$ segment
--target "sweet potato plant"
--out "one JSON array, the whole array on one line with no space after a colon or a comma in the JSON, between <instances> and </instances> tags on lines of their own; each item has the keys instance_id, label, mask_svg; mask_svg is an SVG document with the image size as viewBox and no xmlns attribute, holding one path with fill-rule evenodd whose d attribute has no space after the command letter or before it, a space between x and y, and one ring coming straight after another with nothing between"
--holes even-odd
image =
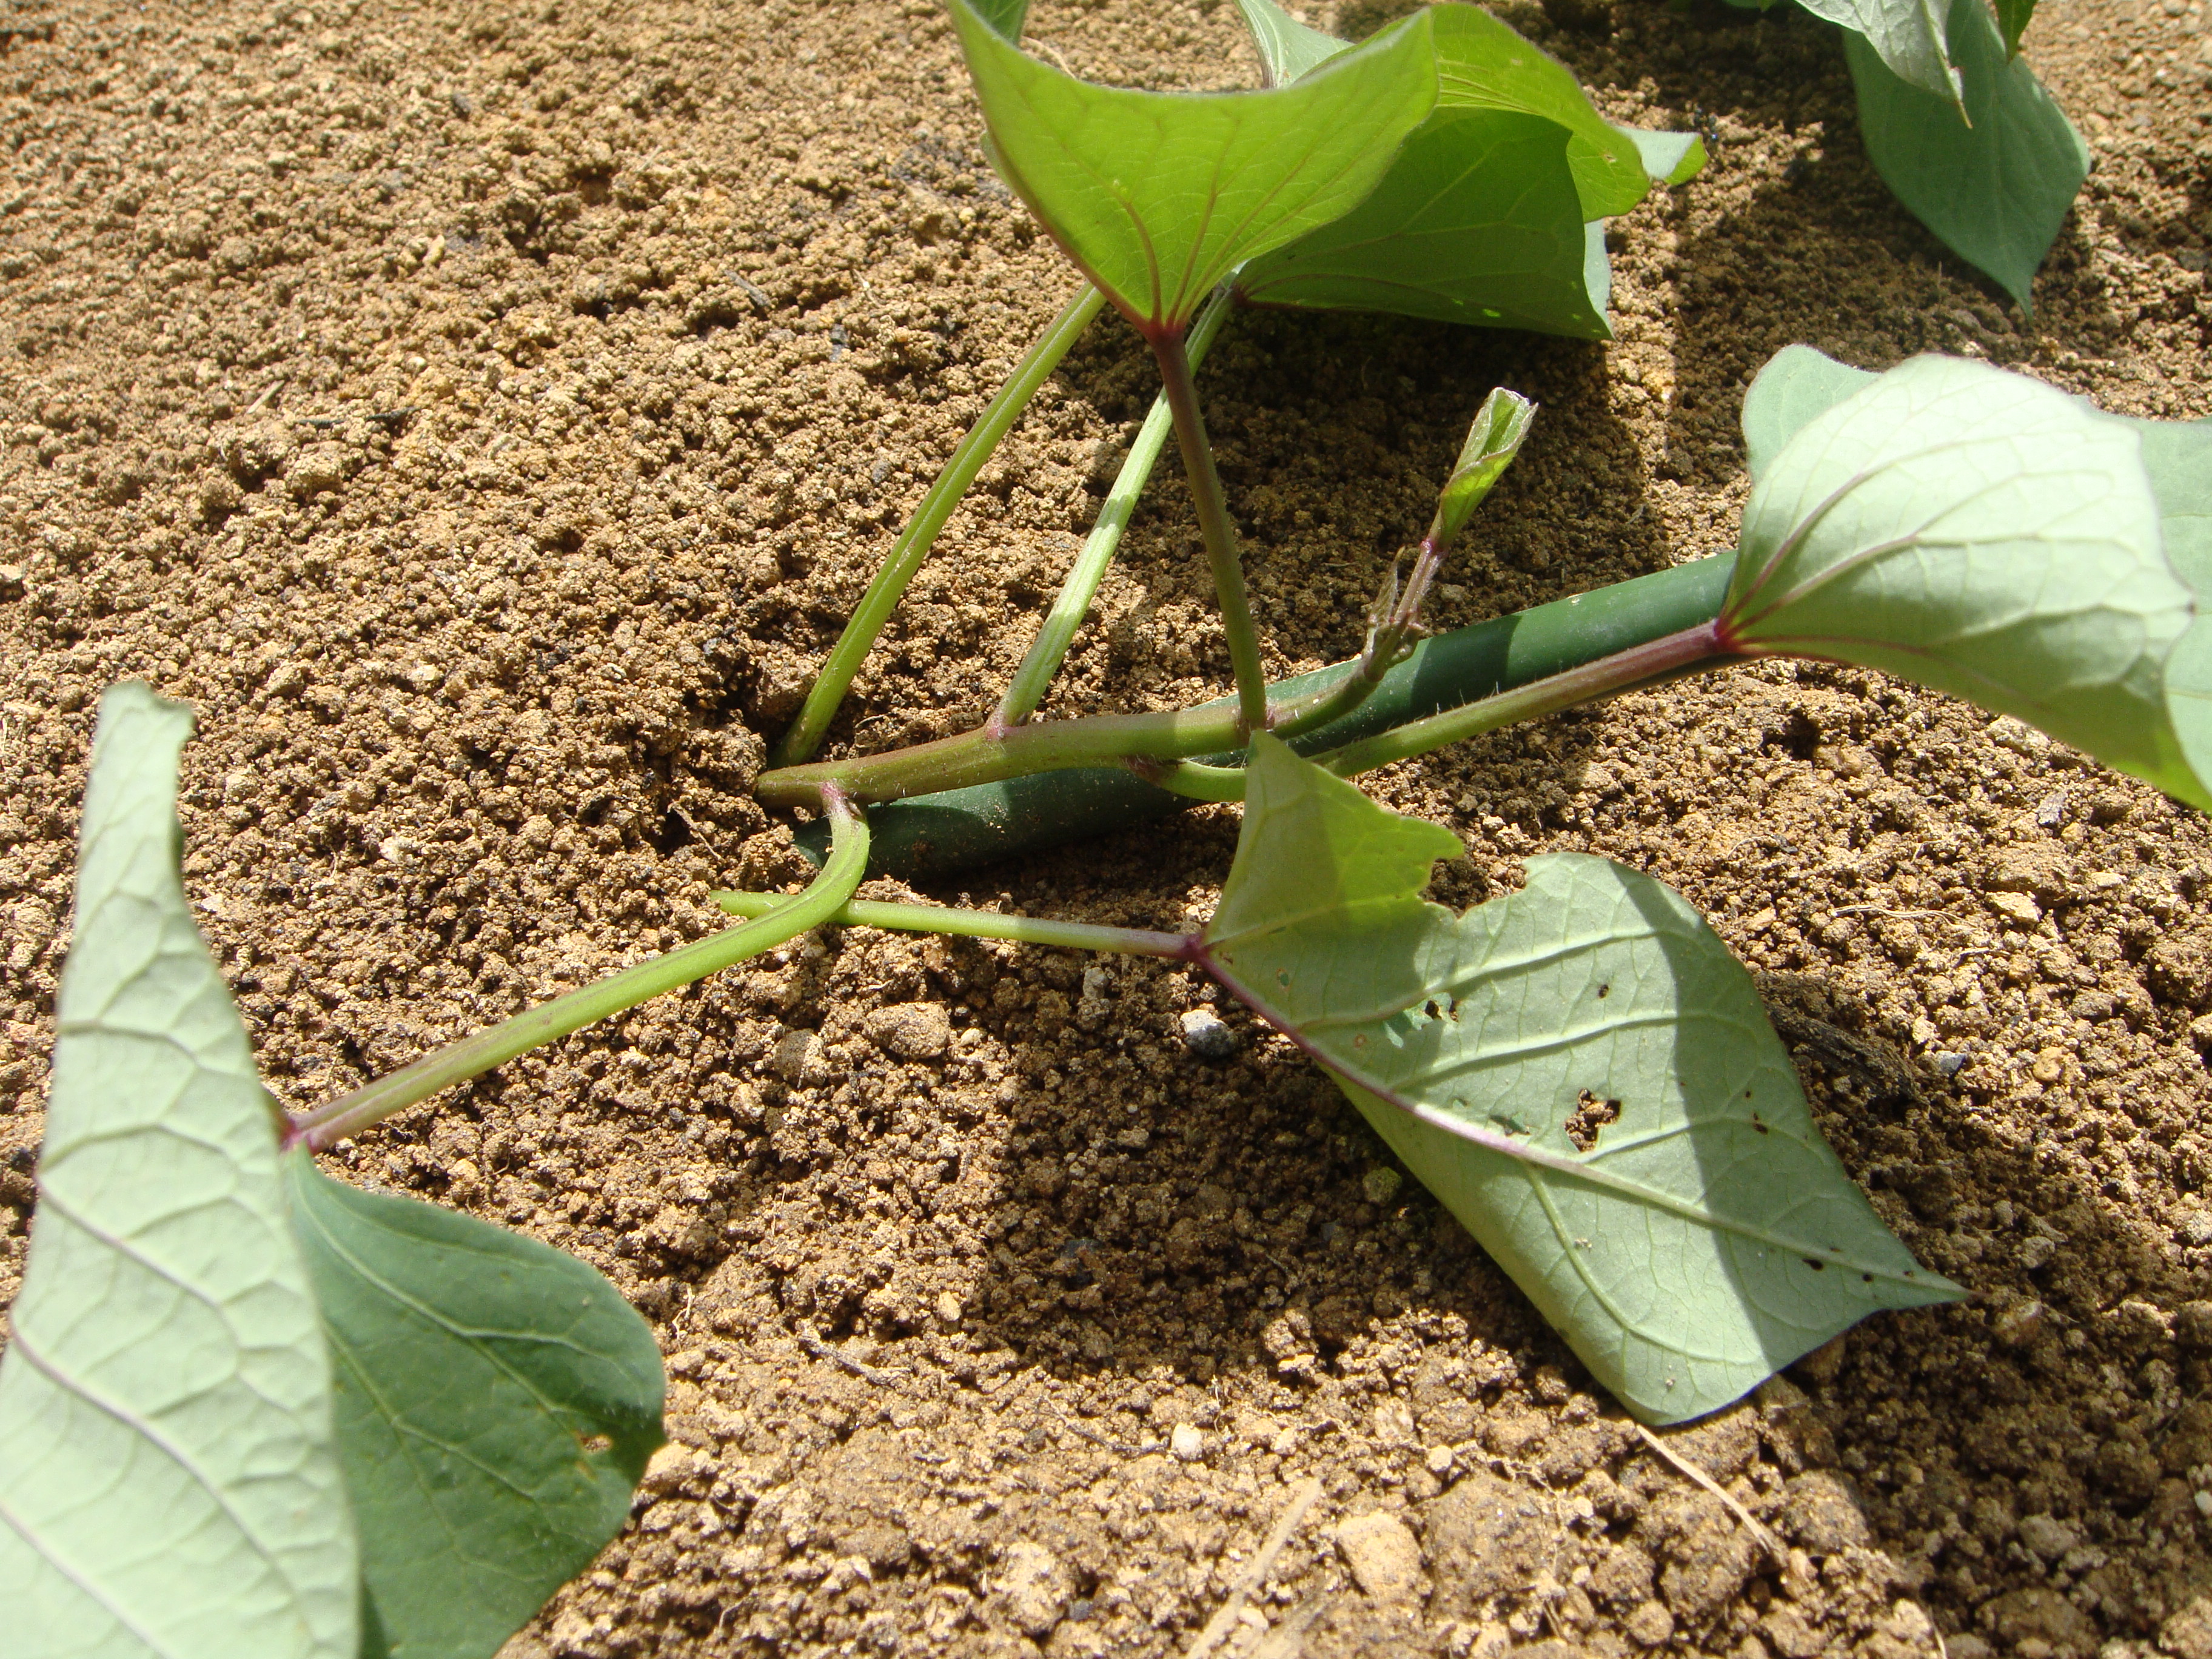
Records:
<instances>
[{"instance_id":1,"label":"sweet potato plant","mask_svg":"<svg viewBox=\"0 0 2212 1659\"><path fill-rule=\"evenodd\" d=\"M894 549L757 788L763 801L811 815L820 873L799 895L721 894L729 928L518 1016L295 1118L276 1109L182 891L173 791L190 715L132 684L108 694L94 750L34 1236L0 1381L0 1583L13 1653L488 1656L615 1531L659 1431L662 1372L650 1332L599 1275L561 1254L476 1220L327 1179L314 1154L516 1054L831 922L1168 957L1200 969L1312 1057L1632 1413L1662 1424L1711 1412L1865 1316L1961 1293L1913 1261L1826 1145L1747 975L1689 904L1659 882L1596 856L1532 859L1524 888L1455 915L1422 896L1454 835L1377 806L1352 780L1498 726L1763 657L1804 657L1873 667L2017 717L2200 808L2212 808L2212 640L2197 604L2212 576L2212 428L2124 420L1984 364L1923 356L1877 376L1794 347L1768 363L1742 411L1753 483L1734 552L1446 635L1422 637L1423 599L1540 412L1508 389L1485 396L1411 564L1372 599L1359 656L1294 682L1266 684L1233 520L1206 438L1196 362L1239 304L1354 308L1602 337L1606 220L1700 165L1695 139L1611 126L1562 70L1484 12L1449 5L1408 16L1357 48L1301 27L1267 0L1241 0L1273 84L1205 98L1090 85L1021 52L1020 0L950 0L1000 170L1081 274L1080 294L1016 369ZM967 485L1076 335L1109 305L1154 353L1163 392L1024 663L981 727L908 750L818 755L854 672ZM1037 711L1170 432L1196 504L1235 678L1230 696L1173 712L1040 720ZM854 897L866 873L951 867L1200 800L1243 802L1242 834L1216 911L1194 933L1154 933Z\"/></svg>"}]
</instances>

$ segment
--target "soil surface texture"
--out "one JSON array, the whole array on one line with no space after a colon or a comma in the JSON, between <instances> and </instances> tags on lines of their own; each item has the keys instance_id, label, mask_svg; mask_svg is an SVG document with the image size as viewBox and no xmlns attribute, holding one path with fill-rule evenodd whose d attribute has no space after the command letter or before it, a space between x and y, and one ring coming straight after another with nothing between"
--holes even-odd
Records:
<instances>
[{"instance_id":1,"label":"soil surface texture","mask_svg":"<svg viewBox=\"0 0 2212 1659\"><path fill-rule=\"evenodd\" d=\"M1600 851L1680 887L1754 971L1834 1146L1911 1249L1973 1298L1862 1325L1728 1413L1662 1437L1777 1540L1660 1455L1309 1064L1228 1006L1229 1045L1185 1037L1205 985L1174 966L833 931L587 1032L363 1136L329 1167L521 1229L603 1268L655 1325L672 1375L668 1431L626 1532L509 1647L508 1656L1182 1655L1225 1605L1286 1504L1319 1494L1211 1651L1238 1656L1681 1654L1749 1659L2212 1659L2212 838L2203 819L2021 726L1860 671L1771 666L1640 695L1395 769L1376 793L1462 835L1436 891L1457 904L1512 888L1534 852ZM524 1006L713 928L712 886L788 884L808 868L749 787L847 610L945 456L1076 280L989 170L953 40L929 2L10 0L0 40L0 1304L21 1271L92 712L105 685L138 676L198 712L184 772L187 885L279 1096L303 1108ZM1896 206L1863 157L1839 39L1804 14L1560 0L1498 11L1573 66L1615 119L1704 130L1711 166L1614 224L1616 340L1604 346L1358 317L1252 314L1234 320L1200 376L1274 673L1349 655L1382 572L1419 533L1474 405L1501 382L1541 402L1534 436L1448 574L1434 620L1454 626L1729 547L1747 485L1736 416L1750 374L1793 340L1873 368L1930 349L1987 358L2136 415L2211 415L2212 47L2206 0L2044 0L2027 48L2097 156L2026 319ZM831 752L886 748L974 724L1015 665L1156 386L1141 343L1109 315L1072 354L960 512L834 729ZM1228 672L1188 495L1166 462L1047 712L1160 708L1220 692ZM1202 919L1229 865L1236 814L1224 808L948 883L926 896L1152 928ZM1035 49L1095 77L1160 87L1257 83L1231 4L1044 0ZM1314 19L1357 33L1393 12L1356 0Z\"/></svg>"}]
</instances>

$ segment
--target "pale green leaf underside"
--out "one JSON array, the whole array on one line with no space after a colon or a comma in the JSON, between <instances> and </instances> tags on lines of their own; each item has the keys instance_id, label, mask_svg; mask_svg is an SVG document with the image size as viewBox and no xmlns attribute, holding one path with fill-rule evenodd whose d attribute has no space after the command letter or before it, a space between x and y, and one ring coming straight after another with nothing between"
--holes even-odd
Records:
<instances>
[{"instance_id":1,"label":"pale green leaf underside","mask_svg":"<svg viewBox=\"0 0 2212 1659\"><path fill-rule=\"evenodd\" d=\"M190 714L131 683L104 697L84 812L74 939L59 993L54 1076L28 1262L0 1376L0 1604L11 1659L355 1659L358 1640L356 1550L333 1437L330 1372L307 1278L288 1227L270 1109L222 979L194 929L179 880L174 789Z\"/></svg>"},{"instance_id":2,"label":"pale green leaf underside","mask_svg":"<svg viewBox=\"0 0 2212 1659\"><path fill-rule=\"evenodd\" d=\"M1681 899L1650 879L1595 858L1559 854L1529 860L1528 888L1457 916L1419 899L1433 860L1462 850L1448 830L1394 816L1268 738L1254 744L1237 860L1206 939L1212 970L1330 1068L1378 1132L1529 1296L1597 1377L1641 1417L1673 1422L1718 1407L1871 1311L1953 1299L1956 1287L1918 1267L1880 1220L1816 1132L1794 1072L1743 970ZM1579 1151L1565 1127L1587 1094L1621 1104L1590 1152Z\"/></svg>"},{"instance_id":3,"label":"pale green leaf underside","mask_svg":"<svg viewBox=\"0 0 2212 1659\"><path fill-rule=\"evenodd\" d=\"M1261 59L1269 87L1285 85L1298 79L1328 59L1348 49L1350 43L1298 21L1272 0L1237 0L1237 4Z\"/></svg>"},{"instance_id":4,"label":"pale green leaf underside","mask_svg":"<svg viewBox=\"0 0 2212 1659\"><path fill-rule=\"evenodd\" d=\"M1762 367L1745 394L1740 421L1746 443L1747 469L1754 483L1764 477L1770 465L1802 427L1865 387L1878 377L1872 372L1842 364L1806 344L1791 344L1784 347Z\"/></svg>"},{"instance_id":5,"label":"pale green leaf underside","mask_svg":"<svg viewBox=\"0 0 2212 1659\"><path fill-rule=\"evenodd\" d=\"M362 1192L322 1177L303 1151L285 1159L296 1231L319 1300L336 1370L337 1416L346 1479L362 1534L362 1578L391 1659L486 1659L621 1528L647 1458L661 1439L662 1365L650 1330L604 1278L576 1258L477 1219L409 1200Z\"/></svg>"},{"instance_id":6,"label":"pale green leaf underside","mask_svg":"<svg viewBox=\"0 0 2212 1659\"><path fill-rule=\"evenodd\" d=\"M1674 185L1693 179L1702 170L1708 158L1702 136L1694 132L1684 133L1657 131L1619 125L1613 129L1633 146L1651 181Z\"/></svg>"},{"instance_id":7,"label":"pale green leaf underside","mask_svg":"<svg viewBox=\"0 0 2212 1659\"><path fill-rule=\"evenodd\" d=\"M1945 9L1948 0L1800 0L1805 9L1844 28L1855 45L1862 42L1899 80L1954 106L1960 95L1959 79L1947 42Z\"/></svg>"},{"instance_id":8,"label":"pale green leaf underside","mask_svg":"<svg viewBox=\"0 0 2212 1659\"><path fill-rule=\"evenodd\" d=\"M2212 419L2180 422L2128 419L2123 422L2141 439L2143 462L2159 501L2164 549L2168 562L2195 597L2197 615L2165 662L2164 679L2166 710L2184 755L2202 789L2195 803L2204 807L2212 793Z\"/></svg>"},{"instance_id":9,"label":"pale green leaf underside","mask_svg":"<svg viewBox=\"0 0 2212 1659\"><path fill-rule=\"evenodd\" d=\"M2205 801L2165 714L2161 665L2191 621L2192 599L2162 555L2159 510L2132 432L2035 380L1959 360L1923 356L1889 372L1806 424L1767 465L1746 509L1738 562L1723 623L1737 643L1759 649L1823 656L1881 669L2019 717L2187 800Z\"/></svg>"},{"instance_id":10,"label":"pale green leaf underside","mask_svg":"<svg viewBox=\"0 0 2212 1659\"><path fill-rule=\"evenodd\" d=\"M1233 268L1335 219L1359 203L1382 177L1400 144L1434 106L1437 88L1428 15L1408 18L1292 85L1266 91L1193 95L1091 86L1023 54L975 15L968 0L949 0L1001 173L1072 258L1139 325L1176 328L1187 324L1210 290Z\"/></svg>"},{"instance_id":11,"label":"pale green leaf underside","mask_svg":"<svg viewBox=\"0 0 2212 1659\"><path fill-rule=\"evenodd\" d=\"M1497 111L1441 112L1406 143L1384 183L1352 213L1246 266L1237 280L1241 295L1255 304L1380 311L1474 325L1516 327L1585 338L1608 337L1601 295L1592 295L1583 214L1565 159L1565 131L1548 119Z\"/></svg>"},{"instance_id":12,"label":"pale green leaf underside","mask_svg":"<svg viewBox=\"0 0 2212 1659\"><path fill-rule=\"evenodd\" d=\"M2089 167L2088 154L2079 135L2022 59L2009 58L1982 0L1954 0L1950 40L1964 79L1965 117L1952 103L1897 77L1856 34L1846 34L1846 52L1857 93L1863 136L1871 162L1903 204L1949 247L1998 282L2025 309L2031 306L2033 276L2059 232Z\"/></svg>"}]
</instances>

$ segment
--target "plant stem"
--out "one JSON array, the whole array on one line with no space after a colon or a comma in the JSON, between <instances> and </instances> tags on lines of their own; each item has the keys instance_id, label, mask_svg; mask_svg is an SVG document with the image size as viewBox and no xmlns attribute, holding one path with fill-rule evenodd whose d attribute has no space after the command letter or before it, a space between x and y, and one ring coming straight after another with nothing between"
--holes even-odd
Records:
<instances>
[{"instance_id":1,"label":"plant stem","mask_svg":"<svg viewBox=\"0 0 2212 1659\"><path fill-rule=\"evenodd\" d=\"M993 720L1002 728L1021 725L1039 707L1092 602L1172 428L1172 414L1164 392L1157 398L1037 636L997 708ZM1194 371L1200 365L1234 305L1233 289L1219 289L1192 328L1184 349Z\"/></svg>"},{"instance_id":2,"label":"plant stem","mask_svg":"<svg viewBox=\"0 0 2212 1659\"><path fill-rule=\"evenodd\" d=\"M816 879L799 895L777 899L775 908L758 917L636 965L455 1042L295 1120L284 1141L319 1152L398 1111L591 1024L778 945L817 926L849 898L863 877L869 839L865 817L833 790L828 797L834 837L830 856Z\"/></svg>"},{"instance_id":3,"label":"plant stem","mask_svg":"<svg viewBox=\"0 0 2212 1659\"><path fill-rule=\"evenodd\" d=\"M1550 677L1377 734L1315 757L1319 765L1346 777L1419 755L1512 724L1704 669L1719 667L1741 659L1728 643L1719 620L1706 622Z\"/></svg>"},{"instance_id":4,"label":"plant stem","mask_svg":"<svg viewBox=\"0 0 2212 1659\"><path fill-rule=\"evenodd\" d=\"M1512 690L1713 619L1724 602L1734 561L1731 555L1703 559L1422 640L1350 716L1291 739L1299 753L1318 754L1481 697ZM1110 832L1165 816L1190 803L1146 782L1127 764L1099 764L1006 780L905 799L872 810L870 867L872 874L946 876L1030 852ZM1331 694L1357 659L1291 678L1272 688L1277 721ZM818 862L829 854L828 824L817 823L798 830L799 848ZM1236 758L1232 747L1204 757L1225 763Z\"/></svg>"},{"instance_id":5,"label":"plant stem","mask_svg":"<svg viewBox=\"0 0 2212 1659\"><path fill-rule=\"evenodd\" d=\"M825 788L838 789L859 802L874 803L1055 769L1116 763L1132 756L1167 761L1241 747L1245 737L1237 707L1223 701L1188 710L1036 722L997 733L986 727L880 755L811 764L763 773L756 780L756 798L770 805L814 805Z\"/></svg>"},{"instance_id":6,"label":"plant stem","mask_svg":"<svg viewBox=\"0 0 2212 1659\"><path fill-rule=\"evenodd\" d=\"M1212 570L1236 681L1240 739L1266 727L1267 711L1266 684L1234 531L1204 426L1190 362L1182 335L1162 333L1150 340L1158 361Z\"/></svg>"},{"instance_id":7,"label":"plant stem","mask_svg":"<svg viewBox=\"0 0 2212 1659\"><path fill-rule=\"evenodd\" d=\"M1196 935L1044 920L973 909L915 904L852 901L825 919L830 924L1001 939L1054 947L1177 958L1190 957L1196 947ZM775 905L786 902L778 896L735 891L718 891L710 896L726 913L748 917L768 915Z\"/></svg>"},{"instance_id":8,"label":"plant stem","mask_svg":"<svg viewBox=\"0 0 2212 1659\"><path fill-rule=\"evenodd\" d=\"M1245 790L1245 769L1242 767L1223 767L1188 760L1161 765L1133 764L1133 769L1149 782L1188 800L1206 802L1242 801Z\"/></svg>"},{"instance_id":9,"label":"plant stem","mask_svg":"<svg viewBox=\"0 0 2212 1659\"><path fill-rule=\"evenodd\" d=\"M796 720L774 750L776 764L792 764L811 757L858 670L945 524L990 455L1104 302L1097 288L1086 284L1031 348L955 451L865 592L823 665Z\"/></svg>"}]
</instances>

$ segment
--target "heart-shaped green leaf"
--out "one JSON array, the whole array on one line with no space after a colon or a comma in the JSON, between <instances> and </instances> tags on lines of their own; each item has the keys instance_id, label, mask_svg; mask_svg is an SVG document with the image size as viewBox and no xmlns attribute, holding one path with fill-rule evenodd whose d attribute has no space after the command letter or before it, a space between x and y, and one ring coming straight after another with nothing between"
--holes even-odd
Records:
<instances>
[{"instance_id":1,"label":"heart-shaped green leaf","mask_svg":"<svg viewBox=\"0 0 2212 1659\"><path fill-rule=\"evenodd\" d=\"M1402 141L1435 106L1437 78L1428 14L1407 19L1291 85L1264 91L1196 95L1108 88L1084 82L1024 55L974 10L969 0L949 0L1000 172L1085 274L1141 329L1180 332L1210 291L1233 268L1337 218L1362 201L1382 177Z\"/></svg>"},{"instance_id":2,"label":"heart-shaped green leaf","mask_svg":"<svg viewBox=\"0 0 2212 1659\"><path fill-rule=\"evenodd\" d=\"M2131 429L2034 380L1960 360L1923 356L1887 373L1804 425L1766 467L1745 511L1739 559L1721 623L1729 640L1746 650L1823 656L1879 668L2018 716L2186 800L2212 805L2166 714L2162 665L2192 621L2192 598L2161 552L2160 510Z\"/></svg>"},{"instance_id":3,"label":"heart-shaped green leaf","mask_svg":"<svg viewBox=\"0 0 2212 1659\"><path fill-rule=\"evenodd\" d=\"M166 1655L180 1659L356 1659L359 1644L356 1553L333 1431L331 1376L311 1287L287 1219L272 1112L224 981L194 929L179 878L174 786L191 714L133 683L104 697L83 817L74 938L59 992L54 1073L27 1266L0 1374L0 1590L8 1652L22 1659Z\"/></svg>"},{"instance_id":4,"label":"heart-shaped green leaf","mask_svg":"<svg viewBox=\"0 0 2212 1659\"><path fill-rule=\"evenodd\" d=\"M321 1176L307 1152L295 1150L284 1161L295 1228L315 1287L336 1369L337 1417L345 1477L361 1533L362 1575L375 1627L391 1659L487 1659L624 1524L633 1488L660 1438L663 1372L653 1334L604 1277L575 1258L483 1221L413 1200L358 1191Z\"/></svg>"},{"instance_id":5,"label":"heart-shaped green leaf","mask_svg":"<svg viewBox=\"0 0 2212 1659\"><path fill-rule=\"evenodd\" d=\"M2021 58L2011 58L1982 0L1954 0L1950 39L1963 78L1964 115L1955 104L1899 76L1859 34L1846 34L1846 52L1857 93L1862 132L1870 161L1902 204L1950 248L1997 281L2025 309L2031 308L2033 275L2056 238L2088 170L2088 154L2079 135Z\"/></svg>"},{"instance_id":6,"label":"heart-shaped green leaf","mask_svg":"<svg viewBox=\"0 0 2212 1659\"><path fill-rule=\"evenodd\" d=\"M1799 0L1807 10L1841 27L1898 78L1957 109L1960 98L1960 76L1952 61L1952 49L1947 39L1946 10L1950 0Z\"/></svg>"},{"instance_id":7,"label":"heart-shaped green leaf","mask_svg":"<svg viewBox=\"0 0 2212 1659\"><path fill-rule=\"evenodd\" d=\"M1698 172L1705 155L1697 136L1639 132L1605 122L1565 69L1478 7L1449 4L1434 9L1439 94L1436 111L1407 143L1380 185L1353 213L1250 264L1239 278L1239 292L1249 303L1383 311L1465 324L1521 327L1577 337L1604 338L1610 274L1601 228L1584 225L1633 207L1655 179L1679 183ZM1291 79L1348 46L1296 21L1271 0L1238 0L1272 81Z\"/></svg>"},{"instance_id":8,"label":"heart-shaped green leaf","mask_svg":"<svg viewBox=\"0 0 2212 1659\"><path fill-rule=\"evenodd\" d=\"M1652 179L1678 184L1694 175L1705 159L1697 135L1642 133L1604 121L1570 71L1509 27L1474 4L1447 4L1432 7L1438 87L1437 117L1468 111L1522 113L1552 120L1568 132L1567 157L1585 220L1618 216L1641 202ZM1351 49L1347 43L1295 21L1272 0L1237 0L1273 84L1294 80L1336 53Z\"/></svg>"},{"instance_id":9,"label":"heart-shaped green leaf","mask_svg":"<svg viewBox=\"0 0 2212 1659\"><path fill-rule=\"evenodd\" d=\"M1636 872L1581 854L1531 859L1527 888L1457 916L1420 898L1434 860L1463 852L1449 831L1392 814L1265 736L1254 741L1237 857L1204 945L1207 968L1325 1065L1383 1138L1531 1297L1595 1376L1640 1417L1668 1423L1714 1410L1871 1311L1954 1299L1958 1289L1914 1264L1817 1133L1794 1071L1743 969L1679 896Z\"/></svg>"},{"instance_id":10,"label":"heart-shaped green leaf","mask_svg":"<svg viewBox=\"0 0 2212 1659\"><path fill-rule=\"evenodd\" d=\"M1370 310L1477 325L1516 327L1584 338L1607 338L1601 237L1595 278L1589 258L1589 238L1565 154L1567 132L1553 122L1524 114L1461 109L1433 117L1407 143L1382 185L1352 213L1249 264L1238 277L1238 292L1249 304Z\"/></svg>"}]
</instances>

